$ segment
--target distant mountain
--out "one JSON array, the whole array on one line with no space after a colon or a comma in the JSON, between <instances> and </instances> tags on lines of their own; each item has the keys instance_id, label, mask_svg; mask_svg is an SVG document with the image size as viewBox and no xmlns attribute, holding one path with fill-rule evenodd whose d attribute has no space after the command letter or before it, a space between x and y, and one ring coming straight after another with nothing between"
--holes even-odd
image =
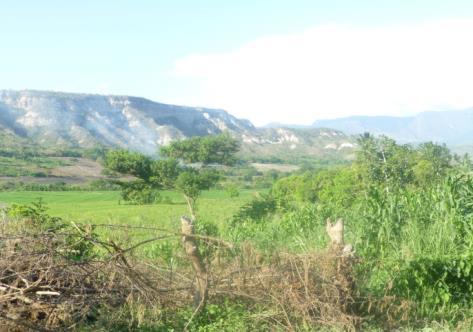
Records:
<instances>
[{"instance_id":1,"label":"distant mountain","mask_svg":"<svg viewBox=\"0 0 473 332\"><path fill-rule=\"evenodd\" d=\"M91 147L99 144L107 146L125 148L151 154L155 154L159 146L168 144L170 141L187 137L209 135L228 132L242 141L242 150L245 156L256 159L277 158L284 155L291 161L295 156L315 157L334 156L338 158L350 158L355 146L353 138L333 129L256 128L250 121L236 118L223 110L172 105L155 102L144 98L125 96L111 96L28 90L20 91L0 90L0 143L17 142L24 145L33 142L39 146L80 147Z\"/></svg>"},{"instance_id":2,"label":"distant mountain","mask_svg":"<svg viewBox=\"0 0 473 332\"><path fill-rule=\"evenodd\" d=\"M158 145L167 144L172 140L190 136L216 134L226 131L239 133L252 132L256 128L248 121L235 118L223 110L170 105L155 102L143 98L124 96L109 96L40 91L14 91L2 90L0 94L0 128L20 137L25 137L35 140L38 144L88 147L98 144L128 148L148 153L154 153Z\"/></svg>"},{"instance_id":3,"label":"distant mountain","mask_svg":"<svg viewBox=\"0 0 473 332\"><path fill-rule=\"evenodd\" d=\"M473 144L473 108L460 111L436 111L422 112L415 116L409 117L369 116L357 116L328 120L322 120L316 121L312 126L316 128L331 128L343 131L347 134L360 134L365 132L369 132L377 135L382 134L393 138L401 142L419 142L430 141L446 143L451 146L468 145Z\"/></svg>"},{"instance_id":4,"label":"distant mountain","mask_svg":"<svg viewBox=\"0 0 473 332\"><path fill-rule=\"evenodd\" d=\"M242 142L242 154L255 160L267 161L279 159L291 163L296 163L316 157L327 159L353 159L355 150L357 145L354 137L347 135L340 131L326 128L303 128L299 129L291 128L258 128L251 136L244 134L241 136Z\"/></svg>"}]
</instances>

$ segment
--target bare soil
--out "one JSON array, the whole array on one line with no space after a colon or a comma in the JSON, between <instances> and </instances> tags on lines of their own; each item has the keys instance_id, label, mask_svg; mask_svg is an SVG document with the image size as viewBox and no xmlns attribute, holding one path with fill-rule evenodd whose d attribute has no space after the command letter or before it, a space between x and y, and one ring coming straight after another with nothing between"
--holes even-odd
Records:
<instances>
[{"instance_id":1,"label":"bare soil","mask_svg":"<svg viewBox=\"0 0 473 332\"><path fill-rule=\"evenodd\" d=\"M90 178L99 178L103 177L102 173L103 167L100 163L89 159L83 158L71 158L61 157L60 159L71 165L66 166L62 166L55 168L51 170L51 175L55 177Z\"/></svg>"},{"instance_id":2,"label":"bare soil","mask_svg":"<svg viewBox=\"0 0 473 332\"><path fill-rule=\"evenodd\" d=\"M300 167L295 165L287 164L283 164L263 163L252 163L251 165L257 169L259 171L263 171L261 172L273 170L283 172L290 172L298 170Z\"/></svg>"}]
</instances>

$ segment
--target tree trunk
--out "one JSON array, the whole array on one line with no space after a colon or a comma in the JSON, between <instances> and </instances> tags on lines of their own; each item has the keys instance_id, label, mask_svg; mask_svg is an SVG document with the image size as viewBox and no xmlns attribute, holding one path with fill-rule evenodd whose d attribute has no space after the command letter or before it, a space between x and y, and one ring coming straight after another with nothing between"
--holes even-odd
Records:
<instances>
[{"instance_id":1,"label":"tree trunk","mask_svg":"<svg viewBox=\"0 0 473 332\"><path fill-rule=\"evenodd\" d=\"M194 234L194 227L193 220L192 220L184 216L181 219L181 228L183 236L183 243L185 251L189 259L196 274L196 291L194 297L194 303L198 311L202 310L205 306L208 295L208 273L202 258L200 255L195 237L191 236Z\"/></svg>"}]
</instances>

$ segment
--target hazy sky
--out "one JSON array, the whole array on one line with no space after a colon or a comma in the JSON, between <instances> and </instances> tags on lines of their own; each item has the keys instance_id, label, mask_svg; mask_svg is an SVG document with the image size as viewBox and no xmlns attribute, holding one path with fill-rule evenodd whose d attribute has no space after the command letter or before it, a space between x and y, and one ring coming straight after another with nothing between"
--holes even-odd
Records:
<instances>
[{"instance_id":1,"label":"hazy sky","mask_svg":"<svg viewBox=\"0 0 473 332\"><path fill-rule=\"evenodd\" d=\"M34 89L144 96L157 101L180 104L223 108L237 116L247 118L258 124L277 121L288 123L310 123L317 119L359 114L406 115L428 110L473 107L473 0L386 1L350 0L345 1L287 0L238 0L149 1L141 0L29 0L0 0L0 89Z\"/></svg>"}]
</instances>

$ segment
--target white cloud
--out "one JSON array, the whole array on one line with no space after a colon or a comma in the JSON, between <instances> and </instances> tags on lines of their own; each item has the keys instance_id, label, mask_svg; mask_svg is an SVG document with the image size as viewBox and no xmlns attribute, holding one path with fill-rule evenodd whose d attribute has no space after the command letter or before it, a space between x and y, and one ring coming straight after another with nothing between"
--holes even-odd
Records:
<instances>
[{"instance_id":1,"label":"white cloud","mask_svg":"<svg viewBox=\"0 0 473 332\"><path fill-rule=\"evenodd\" d=\"M254 41L231 53L191 55L177 61L174 70L176 76L197 82L193 90L188 92L188 103L222 107L240 117L248 118L258 124L279 121L287 123L310 123L314 120L359 114L370 115L380 114L401 115L412 114L421 111L448 107L459 108L473 106L473 20L447 20L418 25L371 28L358 28L346 26L321 26L296 34L274 36Z\"/></svg>"}]
</instances>

